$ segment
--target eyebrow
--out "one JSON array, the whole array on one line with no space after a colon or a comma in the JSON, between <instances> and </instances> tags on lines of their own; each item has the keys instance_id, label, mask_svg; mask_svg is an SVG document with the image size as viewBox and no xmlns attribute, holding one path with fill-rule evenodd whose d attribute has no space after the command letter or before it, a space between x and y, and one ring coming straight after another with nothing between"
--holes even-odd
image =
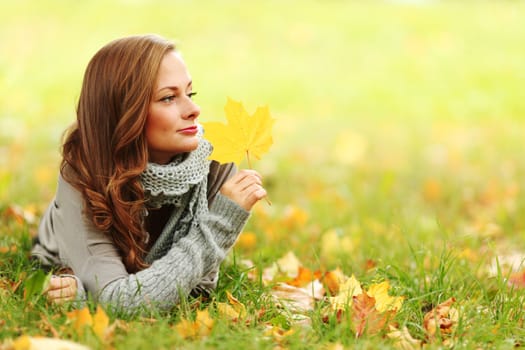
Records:
<instances>
[{"instance_id":1,"label":"eyebrow","mask_svg":"<svg viewBox=\"0 0 525 350\"><path fill-rule=\"evenodd\" d=\"M163 90L168 89L174 91L175 91L175 92L180 90L179 87L175 86L166 86L161 88L156 92L159 92ZM192 86L192 81L191 81L187 84L186 88Z\"/></svg>"}]
</instances>

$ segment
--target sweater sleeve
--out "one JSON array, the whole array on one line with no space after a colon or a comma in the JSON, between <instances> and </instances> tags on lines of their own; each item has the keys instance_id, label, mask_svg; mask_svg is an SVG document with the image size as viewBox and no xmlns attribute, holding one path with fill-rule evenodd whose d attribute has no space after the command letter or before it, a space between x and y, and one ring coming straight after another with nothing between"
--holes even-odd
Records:
<instances>
[{"instance_id":1,"label":"sweater sleeve","mask_svg":"<svg viewBox=\"0 0 525 350\"><path fill-rule=\"evenodd\" d=\"M98 299L103 302L116 304L126 309L133 309L145 303L151 303L161 307L169 307L177 303L181 294L186 295L196 288L201 286L201 282L214 273L237 238L249 216L248 212L224 196L218 194L211 207L208 215L193 223L188 234L173 245L165 256L153 262L149 268L113 281L102 288Z\"/></svg>"}]
</instances>

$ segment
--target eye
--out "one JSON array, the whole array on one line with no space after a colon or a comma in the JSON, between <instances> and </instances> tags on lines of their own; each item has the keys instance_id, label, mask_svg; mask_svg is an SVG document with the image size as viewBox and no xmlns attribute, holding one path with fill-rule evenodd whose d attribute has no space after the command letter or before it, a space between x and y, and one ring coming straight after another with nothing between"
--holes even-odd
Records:
<instances>
[{"instance_id":1,"label":"eye","mask_svg":"<svg viewBox=\"0 0 525 350\"><path fill-rule=\"evenodd\" d=\"M175 99L175 95L170 95L163 97L158 101L168 103L173 101Z\"/></svg>"},{"instance_id":2,"label":"eye","mask_svg":"<svg viewBox=\"0 0 525 350\"><path fill-rule=\"evenodd\" d=\"M197 95L197 92L191 92L186 95L191 99L193 98L193 96Z\"/></svg>"}]
</instances>

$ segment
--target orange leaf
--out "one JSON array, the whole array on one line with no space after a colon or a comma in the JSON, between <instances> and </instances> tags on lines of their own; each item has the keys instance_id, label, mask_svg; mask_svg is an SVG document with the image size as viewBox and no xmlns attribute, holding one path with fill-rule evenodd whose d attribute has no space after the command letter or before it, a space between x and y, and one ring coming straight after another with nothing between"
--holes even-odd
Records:
<instances>
[{"instance_id":1,"label":"orange leaf","mask_svg":"<svg viewBox=\"0 0 525 350\"><path fill-rule=\"evenodd\" d=\"M242 232L237 241L236 245L247 250L255 248L257 243L257 237L255 233L251 232L247 231L249 232Z\"/></svg>"},{"instance_id":2,"label":"orange leaf","mask_svg":"<svg viewBox=\"0 0 525 350\"><path fill-rule=\"evenodd\" d=\"M303 287L314 280L318 279L320 278L322 274L319 270L314 272L313 272L309 269L302 266L299 266L298 272L297 276L293 279L286 282L288 284L297 287Z\"/></svg>"},{"instance_id":3,"label":"orange leaf","mask_svg":"<svg viewBox=\"0 0 525 350\"><path fill-rule=\"evenodd\" d=\"M341 284L343 284L347 278L339 268L335 269L337 270L330 271L325 273L322 280L323 283L328 290L331 295L334 296L338 294L340 289Z\"/></svg>"}]
</instances>

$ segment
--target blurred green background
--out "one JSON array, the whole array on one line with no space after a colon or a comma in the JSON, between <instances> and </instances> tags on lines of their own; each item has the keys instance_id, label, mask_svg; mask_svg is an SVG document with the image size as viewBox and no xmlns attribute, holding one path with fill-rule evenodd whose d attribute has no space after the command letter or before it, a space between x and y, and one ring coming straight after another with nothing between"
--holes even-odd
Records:
<instances>
[{"instance_id":1,"label":"blurred green background","mask_svg":"<svg viewBox=\"0 0 525 350\"><path fill-rule=\"evenodd\" d=\"M515 181L523 171L523 140L525 120L525 24L525 1L312 1L157 1L123 0L119 1L19 0L0 3L0 199L1 203L45 203L53 195L58 168L61 132L73 121L83 73L88 61L97 50L112 39L136 33L157 33L176 41L193 76L196 100L202 107L201 121L224 119L223 108L227 96L242 101L250 113L259 105L268 105L277 122L274 133L275 144L265 159L254 165L267 177L273 201L300 202L312 177L334 184L350 181L348 173L362 174L363 178L379 169L384 196L388 196L402 174L420 174L422 178L458 177L473 181L495 177ZM411 189L413 178L407 176L404 189Z\"/></svg>"}]
</instances>

